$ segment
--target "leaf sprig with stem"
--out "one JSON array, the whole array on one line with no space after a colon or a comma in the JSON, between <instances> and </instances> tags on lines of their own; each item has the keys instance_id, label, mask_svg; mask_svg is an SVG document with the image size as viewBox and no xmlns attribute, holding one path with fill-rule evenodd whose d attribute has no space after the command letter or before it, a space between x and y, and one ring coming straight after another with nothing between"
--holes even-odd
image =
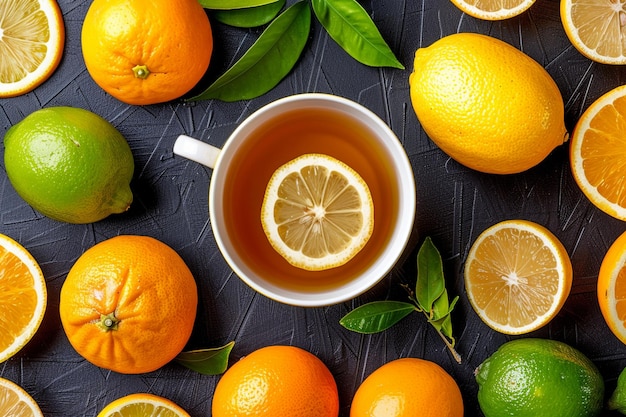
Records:
<instances>
[{"instance_id":1,"label":"leaf sprig with stem","mask_svg":"<svg viewBox=\"0 0 626 417\"><path fill-rule=\"evenodd\" d=\"M249 28L267 25L258 38L246 52L229 68L202 92L188 99L190 101L213 99L229 102L255 98L266 93L275 87L292 69L298 61L309 38L311 27L311 10L332 39L357 61L368 66L404 69L384 39L365 9L355 0L302 0L298 1L281 12L286 2L285 0L197 0L218 21L234 27Z\"/></svg>"},{"instance_id":2,"label":"leaf sprig with stem","mask_svg":"<svg viewBox=\"0 0 626 417\"><path fill-rule=\"evenodd\" d=\"M417 278L414 292L408 285L403 285L409 293L409 302L404 302L388 300L371 302L363 305L353 310L340 319L340 324L349 330L365 334L371 334L381 332L391 327L414 311L421 312L437 332L456 361L461 364L461 357L455 349L455 341L452 330L451 314L458 300L458 295L451 302L446 288L441 256L430 237L426 237L418 252L417 261Z\"/></svg>"}]
</instances>

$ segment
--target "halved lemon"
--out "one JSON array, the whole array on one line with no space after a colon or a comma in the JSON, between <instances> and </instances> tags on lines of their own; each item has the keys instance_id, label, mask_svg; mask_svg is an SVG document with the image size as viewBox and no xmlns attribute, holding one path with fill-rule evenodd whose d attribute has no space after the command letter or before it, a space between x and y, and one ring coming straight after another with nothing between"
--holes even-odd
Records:
<instances>
[{"instance_id":1,"label":"halved lemon","mask_svg":"<svg viewBox=\"0 0 626 417\"><path fill-rule=\"evenodd\" d=\"M626 233L622 233L613 243L605 255L601 264L598 276L597 287L597 295L600 308L605 321L610 329L620 341L626 344Z\"/></svg>"},{"instance_id":2,"label":"halved lemon","mask_svg":"<svg viewBox=\"0 0 626 417\"><path fill-rule=\"evenodd\" d=\"M577 184L590 201L597 207L615 218L626 220L626 183L623 178L626 167L626 86L620 86L606 93L591 104L579 119L571 135L570 156L571 168Z\"/></svg>"},{"instance_id":3,"label":"halved lemon","mask_svg":"<svg viewBox=\"0 0 626 417\"><path fill-rule=\"evenodd\" d=\"M12 97L29 92L48 79L57 67L63 54L65 31L61 12L55 0L0 0L0 98Z\"/></svg>"},{"instance_id":4,"label":"halved lemon","mask_svg":"<svg viewBox=\"0 0 626 417\"><path fill-rule=\"evenodd\" d=\"M262 207L261 219L263 228L272 247L291 264L302 269L314 271L329 269L343 265L351 259L365 246L372 234L374 225L374 206L368 186L358 173L344 163L330 156L321 154L305 154L278 168L272 176L266 189Z\"/></svg>"},{"instance_id":5,"label":"halved lemon","mask_svg":"<svg viewBox=\"0 0 626 417\"><path fill-rule=\"evenodd\" d=\"M570 292L572 283L572 266L569 256L560 241L546 228L530 221L522 220L507 220L492 226L481 233L471 247L464 269L465 285L469 301L476 312L485 323L496 331L507 334L524 334L537 329L548 323L559 312Z\"/></svg>"},{"instance_id":6,"label":"halved lemon","mask_svg":"<svg viewBox=\"0 0 626 417\"><path fill-rule=\"evenodd\" d=\"M117 399L108 404L96 417L190 417L187 412L171 400L153 394L145 393L135 393Z\"/></svg>"},{"instance_id":7,"label":"halved lemon","mask_svg":"<svg viewBox=\"0 0 626 417\"><path fill-rule=\"evenodd\" d=\"M584 56L594 61L607 64L626 64L626 9L623 2L610 0L596 0L592 1L578 0L561 0L560 7L561 20L565 31L571 43Z\"/></svg>"},{"instance_id":8,"label":"halved lemon","mask_svg":"<svg viewBox=\"0 0 626 417\"><path fill-rule=\"evenodd\" d=\"M38 405L32 397L21 387L15 383L5 378L0 378L0 416L21 417L44 417Z\"/></svg>"},{"instance_id":9,"label":"halved lemon","mask_svg":"<svg viewBox=\"0 0 626 417\"><path fill-rule=\"evenodd\" d=\"M5 235L0 234L0 330L0 362L4 362L20 350L34 335L38 329L43 319L47 301L47 295L46 286L43 274L38 264L29 252L17 242Z\"/></svg>"},{"instance_id":10,"label":"halved lemon","mask_svg":"<svg viewBox=\"0 0 626 417\"><path fill-rule=\"evenodd\" d=\"M508 19L518 15L524 12L534 4L536 0L452 0L453 5L454 4L465 13L473 17L491 21Z\"/></svg>"}]
</instances>

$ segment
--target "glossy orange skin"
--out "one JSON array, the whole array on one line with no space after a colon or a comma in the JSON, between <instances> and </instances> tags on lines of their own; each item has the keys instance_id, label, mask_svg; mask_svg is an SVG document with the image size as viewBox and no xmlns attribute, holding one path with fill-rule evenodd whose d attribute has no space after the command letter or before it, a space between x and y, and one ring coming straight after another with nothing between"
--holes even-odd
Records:
<instances>
[{"instance_id":1,"label":"glossy orange skin","mask_svg":"<svg viewBox=\"0 0 626 417\"><path fill-rule=\"evenodd\" d=\"M208 16L197 0L94 0L85 17L82 29L82 52L88 72L101 88L122 102L135 105L144 105L165 102L181 97L198 83L208 69L213 47L213 38ZM150 74L145 78L137 77L132 69L138 66L144 66Z\"/></svg>"},{"instance_id":2,"label":"glossy orange skin","mask_svg":"<svg viewBox=\"0 0 626 417\"><path fill-rule=\"evenodd\" d=\"M321 360L310 352L297 347L277 345L259 349L242 358L226 371L217 384L212 401L212 417L337 417L339 412L339 403L337 386L331 372Z\"/></svg>"},{"instance_id":3,"label":"glossy orange skin","mask_svg":"<svg viewBox=\"0 0 626 417\"><path fill-rule=\"evenodd\" d=\"M386 363L367 377L357 389L351 405L350 417L463 417L464 410L463 401L459 387L452 377L440 365L427 360L416 358L402 358Z\"/></svg>"},{"instance_id":4,"label":"glossy orange skin","mask_svg":"<svg viewBox=\"0 0 626 417\"><path fill-rule=\"evenodd\" d=\"M134 374L154 371L172 360L183 349L191 334L195 319L198 298L196 285L193 275L183 260L173 249L156 239L145 236L118 236L99 243L86 251L71 268L62 287L60 297L60 314L63 327L70 342L78 353L95 365L121 373ZM106 329L101 326L106 317L117 321L117 327Z\"/></svg>"}]
</instances>

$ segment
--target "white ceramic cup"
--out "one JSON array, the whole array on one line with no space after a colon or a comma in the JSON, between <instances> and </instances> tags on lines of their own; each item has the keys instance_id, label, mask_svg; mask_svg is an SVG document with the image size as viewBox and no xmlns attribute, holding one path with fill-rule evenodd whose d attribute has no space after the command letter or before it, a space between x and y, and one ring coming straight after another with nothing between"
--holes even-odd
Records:
<instances>
[{"instance_id":1,"label":"white ceramic cup","mask_svg":"<svg viewBox=\"0 0 626 417\"><path fill-rule=\"evenodd\" d=\"M327 94L307 93L285 97L270 103L253 113L236 128L221 149L185 135L179 136L174 145L174 153L209 167L213 169L209 190L209 213L212 229L220 251L231 268L241 279L256 291L274 300L291 305L310 307L332 305L352 299L370 289L390 272L405 250L412 233L416 210L416 192L413 171L405 151L395 134L378 116L361 105L347 99ZM259 264L274 257L267 252L259 256L255 247L245 247L261 231L260 210L262 196L246 204L254 206L254 218L249 221L250 239L232 225L239 224L229 199L247 196L246 184L257 181L267 181L276 167L264 167L263 161L248 162L246 153L251 149L267 151L262 143L257 145L259 131L270 129L279 121L286 119L291 112L307 115L316 113L316 109L333 112L366 130L376 151L370 152L368 164L374 169L379 166L384 168L370 176L372 182L384 181L381 187L389 200L393 200L389 207L379 209L374 201L374 213L382 216L379 221L375 216L374 234L379 222L385 231L378 249L367 252L368 243L363 250L362 268L344 274L344 266L332 269L330 279L319 286L315 275L307 276L305 283L293 284L289 279L300 273L291 269L277 253L276 268L259 268ZM255 165L254 173L233 191L229 177L240 175L241 167ZM273 144L275 150L297 148L299 134L295 134L283 143ZM355 144L353 154L369 145L364 142ZM309 125L303 136L317 133ZM369 186L370 181L360 172Z\"/></svg>"}]
</instances>

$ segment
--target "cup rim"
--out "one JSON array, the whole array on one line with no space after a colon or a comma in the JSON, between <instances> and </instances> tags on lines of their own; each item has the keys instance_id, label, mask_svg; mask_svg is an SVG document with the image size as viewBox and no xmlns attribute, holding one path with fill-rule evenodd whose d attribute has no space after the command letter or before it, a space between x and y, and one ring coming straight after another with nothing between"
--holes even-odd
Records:
<instances>
[{"instance_id":1,"label":"cup rim","mask_svg":"<svg viewBox=\"0 0 626 417\"><path fill-rule=\"evenodd\" d=\"M240 279L257 292L273 300L286 304L305 307L317 307L333 305L353 299L369 290L387 276L404 252L412 234L416 211L416 188L413 170L405 150L391 128L376 114L361 104L346 98L326 93L301 93L283 97L266 104L250 114L236 128L227 139L217 159L210 182L209 191L209 212L212 230L220 252L230 267ZM248 275L252 272L246 265L235 260L229 247L229 239L219 226L220 222L216 219L217 205L219 200L216 196L218 188L217 182L221 181L220 172L226 169L223 156L230 152L234 152L239 144L234 139L253 126L262 123L268 114L276 108L290 104L294 102L317 102L352 109L369 120L368 124L375 127L391 140L384 141L395 161L394 166L398 171L400 202L398 209L397 223L387 246L381 253L379 257L367 270L367 278L354 280L328 290L316 292L301 292L282 288L268 281L259 282Z\"/></svg>"}]
</instances>

